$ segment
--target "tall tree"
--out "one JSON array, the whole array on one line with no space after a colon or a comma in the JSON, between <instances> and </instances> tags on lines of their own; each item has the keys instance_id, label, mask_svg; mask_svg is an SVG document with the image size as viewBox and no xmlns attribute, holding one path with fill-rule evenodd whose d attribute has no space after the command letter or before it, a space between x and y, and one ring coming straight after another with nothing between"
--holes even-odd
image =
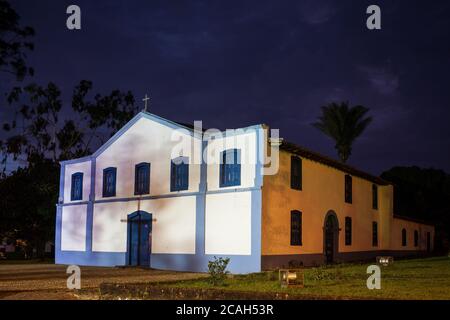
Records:
<instances>
[{"instance_id":1,"label":"tall tree","mask_svg":"<svg viewBox=\"0 0 450 320\"><path fill-rule=\"evenodd\" d=\"M34 44L28 40L35 34L33 28L27 26L23 27L19 25L20 17L6 0L0 0L0 71L13 74L17 80L21 80L28 74L33 75L33 69L27 66L26 61L26 52L34 49Z\"/></svg>"},{"instance_id":2,"label":"tall tree","mask_svg":"<svg viewBox=\"0 0 450 320\"><path fill-rule=\"evenodd\" d=\"M114 90L108 95L92 94L92 82L83 80L74 88L71 107L63 105L60 89L52 82L46 85L30 84L13 88L7 97L11 117L6 123L0 123L4 139L0 141L0 171L0 239L3 235L27 241L29 249L34 248L41 252L44 242L53 238L54 228L54 206L57 201L59 161L84 156L90 153L129 120L137 111L132 93ZM31 27L21 27L19 16L6 0L0 0L0 71L12 74L19 81L28 75L33 75L33 69L26 64L26 53L34 49L33 43L29 40L35 33ZM6 168L8 159L12 160L12 172L7 174Z\"/></svg>"},{"instance_id":3,"label":"tall tree","mask_svg":"<svg viewBox=\"0 0 450 320\"><path fill-rule=\"evenodd\" d=\"M60 89L53 83L43 86L33 84L15 88L7 98L14 115L12 120L3 124L7 138L0 142L0 150L4 156L2 160L4 165L3 174L0 175L0 239L3 235L26 241L28 252L31 253L31 249L36 249L38 254L42 253L45 241L53 239L55 206L58 194L59 172L59 161L88 155L134 116L137 111L132 93L114 90L108 95L92 94L93 84L89 81L82 81L73 90L72 107L63 107ZM16 167L18 159L24 165L6 176L6 166L8 157L12 158Z\"/></svg>"},{"instance_id":4,"label":"tall tree","mask_svg":"<svg viewBox=\"0 0 450 320\"><path fill-rule=\"evenodd\" d=\"M110 136L132 118L137 111L132 93L113 90L109 95L91 94L92 82L83 80L74 88L72 100L72 109L63 108L61 97L61 92L55 84L51 83L44 87L34 84L27 85L23 88L17 87L12 90L8 97L9 104L15 115L12 121L3 124L3 129L8 132L8 137L0 145L4 155L2 160L5 165L8 156L12 156L14 160L20 159L28 164L39 163L46 160L56 163L61 160L84 156L100 145Z\"/></svg>"},{"instance_id":5,"label":"tall tree","mask_svg":"<svg viewBox=\"0 0 450 320\"><path fill-rule=\"evenodd\" d=\"M335 148L341 161L345 163L351 154L354 141L360 136L373 119L370 117L365 117L369 109L360 105L349 107L349 102L343 102L339 103L331 103L322 107L322 113L317 122L311 124L335 141Z\"/></svg>"}]
</instances>

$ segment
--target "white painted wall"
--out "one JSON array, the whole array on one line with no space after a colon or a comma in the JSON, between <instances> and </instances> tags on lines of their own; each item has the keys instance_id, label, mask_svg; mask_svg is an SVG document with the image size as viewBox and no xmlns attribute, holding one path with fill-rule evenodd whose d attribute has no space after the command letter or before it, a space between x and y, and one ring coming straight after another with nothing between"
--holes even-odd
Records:
<instances>
[{"instance_id":1,"label":"white painted wall","mask_svg":"<svg viewBox=\"0 0 450 320\"><path fill-rule=\"evenodd\" d=\"M207 159L208 167L207 180L208 190L210 191L222 189L231 189L252 187L255 185L256 157L257 136L256 131L253 129L249 132L212 140L208 142L207 151ZM223 188L220 188L220 153L228 149L233 149L235 148L241 150L241 185Z\"/></svg>"},{"instance_id":2,"label":"white painted wall","mask_svg":"<svg viewBox=\"0 0 450 320\"><path fill-rule=\"evenodd\" d=\"M127 225L126 221L128 214L132 213L138 210L142 210L152 214L152 218L157 220L152 222L152 253L171 253L194 254L195 250L196 201L196 196L185 196L150 200L122 202L116 202L95 204L94 208L93 225L93 251L106 252L127 252Z\"/></svg>"},{"instance_id":3,"label":"white painted wall","mask_svg":"<svg viewBox=\"0 0 450 320\"><path fill-rule=\"evenodd\" d=\"M126 252L127 223L120 220L126 220L129 213L136 211L132 209L132 202L112 202L110 203L102 203L94 205L93 218L92 247L92 251L97 252Z\"/></svg>"},{"instance_id":4,"label":"white painted wall","mask_svg":"<svg viewBox=\"0 0 450 320\"><path fill-rule=\"evenodd\" d=\"M168 198L146 201L142 202L142 209L152 214L156 220L153 224L152 243L152 253L191 254L195 253L196 216L196 196L184 196L182 197Z\"/></svg>"},{"instance_id":5,"label":"white painted wall","mask_svg":"<svg viewBox=\"0 0 450 320\"><path fill-rule=\"evenodd\" d=\"M91 161L80 162L82 163L65 164L64 189L64 195L63 195L65 203L70 203L84 201L88 201L89 199L90 188L91 178ZM82 200L78 201L71 201L71 180L72 174L76 173L81 171L83 174L83 191Z\"/></svg>"},{"instance_id":6,"label":"white painted wall","mask_svg":"<svg viewBox=\"0 0 450 320\"><path fill-rule=\"evenodd\" d=\"M116 198L137 198L134 194L135 165L142 162L151 162L150 185L150 196L174 194L179 192L170 192L170 169L171 159L178 156L187 156L191 161L189 169L189 189L179 193L198 192L200 180L200 163L192 161L201 157L201 139L192 137L188 132L181 134L182 141L173 141L174 129L153 120L141 118L96 158L95 185L95 200L102 200L103 169L110 167L117 167ZM94 204L93 220L92 249L95 252L127 252L127 215L141 209L153 215L152 231L152 253L181 254L194 254L196 233L196 196L186 196L146 200L121 201ZM210 194L206 196L206 215L205 228L206 254L228 254L251 255L251 192L230 192L230 193ZM241 185L227 189L254 187L256 161L257 135L255 129L209 142L207 183L209 191L225 189L219 188L220 168L220 152L233 148L241 149ZM63 239L62 250L85 250L86 205L63 207ZM88 200L90 184L90 160L82 163L66 165L64 199L66 203L70 200L71 173L83 171L83 200ZM210 157L217 157L214 162Z\"/></svg>"},{"instance_id":7,"label":"white painted wall","mask_svg":"<svg viewBox=\"0 0 450 320\"><path fill-rule=\"evenodd\" d=\"M251 255L251 192L229 192L231 193L211 194L206 196L205 245L206 254L222 254Z\"/></svg>"},{"instance_id":8,"label":"white painted wall","mask_svg":"<svg viewBox=\"0 0 450 320\"><path fill-rule=\"evenodd\" d=\"M87 205L74 205L72 206L66 206L62 208L62 218L61 241L61 251L86 251L86 225L87 209Z\"/></svg>"},{"instance_id":9,"label":"white painted wall","mask_svg":"<svg viewBox=\"0 0 450 320\"><path fill-rule=\"evenodd\" d=\"M170 168L173 150L177 150L175 156L183 155L189 157L191 163L195 152L198 158L201 154L201 140L190 136L187 132L181 135L183 138L181 142L171 140L175 130L167 126L146 118L141 118L102 153L96 158L96 189L95 191L96 199L102 199L103 168L112 167L117 167L116 197L121 198L134 197L135 165L142 162L147 162L151 163L150 183L150 195L161 195L170 193ZM200 179L200 164L190 164L189 169L189 189L185 191L179 191L182 193L198 191Z\"/></svg>"}]
</instances>

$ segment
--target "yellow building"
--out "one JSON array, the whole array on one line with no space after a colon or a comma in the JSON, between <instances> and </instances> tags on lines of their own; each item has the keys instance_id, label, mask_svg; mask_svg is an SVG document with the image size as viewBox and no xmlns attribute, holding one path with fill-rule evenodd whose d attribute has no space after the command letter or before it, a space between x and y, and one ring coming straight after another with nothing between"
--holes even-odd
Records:
<instances>
[{"instance_id":1,"label":"yellow building","mask_svg":"<svg viewBox=\"0 0 450 320\"><path fill-rule=\"evenodd\" d=\"M261 265L262 269L315 265L330 262L355 261L372 259L379 255L408 256L427 253L433 250L434 229L432 225L395 215L393 211L393 186L389 182L303 148L283 141L280 147L279 170L276 175L266 175L263 179Z\"/></svg>"}]
</instances>

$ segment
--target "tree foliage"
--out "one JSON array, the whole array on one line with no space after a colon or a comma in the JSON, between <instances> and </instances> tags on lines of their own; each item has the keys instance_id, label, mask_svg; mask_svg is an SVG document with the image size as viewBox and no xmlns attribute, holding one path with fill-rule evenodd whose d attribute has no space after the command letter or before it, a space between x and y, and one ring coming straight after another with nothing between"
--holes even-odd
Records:
<instances>
[{"instance_id":1,"label":"tree foliage","mask_svg":"<svg viewBox=\"0 0 450 320\"><path fill-rule=\"evenodd\" d=\"M74 88L71 107L64 107L60 89L53 82L43 86L35 84L14 88L8 96L9 107L15 116L2 126L7 136L0 144L0 149L2 153L3 173L0 178L0 238L4 235L27 241L30 248L37 248L40 253L46 241L53 239L54 229L55 204L57 203L59 179L59 161L88 155L134 116L137 111L132 93L113 90L108 95L92 94L93 86L91 81L82 81ZM7 159L11 159L16 167L19 160L27 165L6 175Z\"/></svg>"},{"instance_id":2,"label":"tree foliage","mask_svg":"<svg viewBox=\"0 0 450 320\"><path fill-rule=\"evenodd\" d=\"M59 175L59 169L57 164L50 161L44 161L46 162L36 163L32 166L17 169L13 174L0 180L0 216L1 220L0 227L0 237L6 236L10 239L21 239L25 241L30 245L25 248L29 256L32 256L32 248L38 250L37 255L42 255L45 242L54 238L55 212L55 205L57 198Z\"/></svg>"},{"instance_id":3,"label":"tree foliage","mask_svg":"<svg viewBox=\"0 0 450 320\"><path fill-rule=\"evenodd\" d=\"M89 99L93 87L92 82L83 80L74 89L72 99L72 108L63 108L61 92L55 84L51 83L43 87L36 84L31 84L24 87L15 87L8 96L8 102L15 115L12 121L3 124L3 129L9 133L8 137L2 143L4 171L6 167L7 156L12 156L14 160L20 158L30 164L47 160L54 162L71 158L82 157L92 152L92 148L98 147L109 137L126 123L137 112L131 92L122 92L118 90L114 90L108 95L95 94L92 100Z\"/></svg>"},{"instance_id":4,"label":"tree foliage","mask_svg":"<svg viewBox=\"0 0 450 320\"><path fill-rule=\"evenodd\" d=\"M369 109L363 106L359 105L350 108L348 102L343 102L341 103L331 103L322 107L322 113L317 122L311 124L335 141L335 147L342 162L346 162L351 154L354 141L358 138L372 121L372 117L365 117Z\"/></svg>"},{"instance_id":5,"label":"tree foliage","mask_svg":"<svg viewBox=\"0 0 450 320\"><path fill-rule=\"evenodd\" d=\"M6 0L0 0L0 71L9 73L14 75L17 80L22 80L28 74L33 75L34 72L32 68L27 66L26 61L26 52L34 50L34 44L28 39L34 35L34 29L28 26L24 27L20 26L19 21L20 20L19 16Z\"/></svg>"},{"instance_id":6,"label":"tree foliage","mask_svg":"<svg viewBox=\"0 0 450 320\"><path fill-rule=\"evenodd\" d=\"M0 240L4 235L23 240L29 244L29 248L42 248L45 241L53 239L55 207L58 195L59 173L59 161L88 155L135 115L137 111L132 93L115 90L105 95L93 93L93 82L82 80L73 90L71 105L64 105L61 91L56 84L51 82L46 85L32 83L15 87L7 94L7 104L5 111L11 115L7 121L0 124L3 140L0 140ZM34 34L32 27L21 27L19 16L6 0L0 0L0 72L6 72L14 75L17 80L23 80L26 75L33 75L33 69L26 64L26 54L34 48L30 39Z\"/></svg>"}]
</instances>

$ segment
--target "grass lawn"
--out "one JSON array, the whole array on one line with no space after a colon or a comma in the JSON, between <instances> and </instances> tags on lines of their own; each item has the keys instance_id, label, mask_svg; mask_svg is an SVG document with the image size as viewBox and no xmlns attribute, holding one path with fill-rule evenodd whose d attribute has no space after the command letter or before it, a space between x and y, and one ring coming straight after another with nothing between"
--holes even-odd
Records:
<instances>
[{"instance_id":1,"label":"grass lawn","mask_svg":"<svg viewBox=\"0 0 450 320\"><path fill-rule=\"evenodd\" d=\"M282 292L297 295L302 295L306 298L345 299L450 299L450 257L436 257L434 258L394 261L393 265L386 267L381 267L381 290L367 290L366 281L369 276L366 272L368 264L344 264L327 267L311 268L304 268L305 288L281 288L278 279L278 272L267 272L244 275L236 275L228 278L220 289L230 290L266 292ZM197 288L213 288L206 279L175 282L170 286Z\"/></svg>"}]
</instances>

